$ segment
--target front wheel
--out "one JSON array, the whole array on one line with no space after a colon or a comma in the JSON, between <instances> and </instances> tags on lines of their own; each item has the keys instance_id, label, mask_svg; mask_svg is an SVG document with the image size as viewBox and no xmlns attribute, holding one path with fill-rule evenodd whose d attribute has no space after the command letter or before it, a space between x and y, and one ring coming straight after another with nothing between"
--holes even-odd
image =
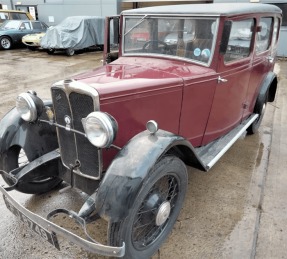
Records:
<instances>
[{"instance_id":1,"label":"front wheel","mask_svg":"<svg viewBox=\"0 0 287 259\"><path fill-rule=\"evenodd\" d=\"M36 49L36 47L34 46L27 46L28 49L32 51L35 51Z\"/></svg>"},{"instance_id":2,"label":"front wheel","mask_svg":"<svg viewBox=\"0 0 287 259\"><path fill-rule=\"evenodd\" d=\"M50 171L55 170L47 165L46 167L39 168L39 172L38 175L37 180L30 181L26 182L22 182L15 188L19 191L25 193L34 194L43 193L49 191L61 183L62 181L60 178L52 176L53 177L42 176L41 171L42 170ZM2 156L0 160L0 168L8 173L14 169L18 168L22 166L28 165L29 161L25 153L25 151L18 146L13 146L5 152ZM8 185L13 185L12 181L4 175L2 175L3 178ZM17 175L14 176L17 178Z\"/></svg>"},{"instance_id":3,"label":"front wheel","mask_svg":"<svg viewBox=\"0 0 287 259\"><path fill-rule=\"evenodd\" d=\"M121 246L124 241L126 245L126 252L124 258L140 258L145 259L151 257L159 248L165 240L172 229L178 216L184 200L188 182L186 166L179 158L172 156L166 156L156 163L147 177L144 181L135 202L128 215L122 222L111 223L109 227L109 239L110 245Z\"/></svg>"},{"instance_id":4,"label":"front wheel","mask_svg":"<svg viewBox=\"0 0 287 259\"><path fill-rule=\"evenodd\" d=\"M45 51L50 55L54 54L55 50L56 49L50 48Z\"/></svg>"},{"instance_id":5,"label":"front wheel","mask_svg":"<svg viewBox=\"0 0 287 259\"><path fill-rule=\"evenodd\" d=\"M0 38L0 47L3 49L8 50L12 48L12 42L10 38L8 37L4 36Z\"/></svg>"}]
</instances>

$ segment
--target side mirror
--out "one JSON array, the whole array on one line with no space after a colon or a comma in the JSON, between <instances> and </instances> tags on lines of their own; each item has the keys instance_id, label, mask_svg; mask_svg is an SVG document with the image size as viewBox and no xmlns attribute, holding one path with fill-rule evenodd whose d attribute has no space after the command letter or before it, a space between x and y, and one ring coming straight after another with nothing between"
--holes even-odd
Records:
<instances>
[{"instance_id":1,"label":"side mirror","mask_svg":"<svg viewBox=\"0 0 287 259\"><path fill-rule=\"evenodd\" d=\"M227 49L230 35L232 25L232 21L225 21L223 31L222 37L220 45L220 54L225 54Z\"/></svg>"}]
</instances>

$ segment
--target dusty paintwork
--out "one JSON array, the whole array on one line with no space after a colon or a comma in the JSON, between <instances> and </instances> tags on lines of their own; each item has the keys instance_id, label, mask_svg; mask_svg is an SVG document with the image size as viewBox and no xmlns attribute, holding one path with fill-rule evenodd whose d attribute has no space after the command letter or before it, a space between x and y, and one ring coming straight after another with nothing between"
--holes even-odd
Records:
<instances>
[{"instance_id":1,"label":"dusty paintwork","mask_svg":"<svg viewBox=\"0 0 287 259\"><path fill-rule=\"evenodd\" d=\"M280 73L280 88L276 103L268 106L259 134L238 141L212 170L206 174L190 168L189 186L185 204L183 209L170 237L160 250L160 257L154 255L154 258L253 258L256 253L258 258L284 258L285 254L286 235L285 198L284 183L286 178L283 174L286 167L286 140L284 134L287 123L284 116L286 112L286 98L287 94L285 89L287 84L286 63L279 63ZM5 97L0 105L0 116L2 117L6 111L14 106L16 95L33 87L37 91L39 96L48 99L50 95L49 85L56 80L82 71L93 65L100 65L101 54L88 53L70 58L56 55L52 57L40 52L31 52L23 50L1 51L0 90ZM0 225L0 257L11 259L18 258L104 258L86 253L74 245L64 242L60 252L54 250L32 233L9 212L1 198L0 203L1 218ZM72 190L59 194L56 190L47 194L39 195L29 195L13 192L12 195L31 210L44 216L53 209L64 205L69 209L78 210L87 196ZM106 227L103 221L91 225L92 232L98 232L97 238L105 241ZM79 231L79 227L70 220L66 223L59 218L59 223L69 225L74 230ZM37 59L37 66L32 65ZM0 184L5 184L1 178ZM46 67L53 62L53 66ZM17 74L13 73L16 69Z\"/></svg>"}]
</instances>

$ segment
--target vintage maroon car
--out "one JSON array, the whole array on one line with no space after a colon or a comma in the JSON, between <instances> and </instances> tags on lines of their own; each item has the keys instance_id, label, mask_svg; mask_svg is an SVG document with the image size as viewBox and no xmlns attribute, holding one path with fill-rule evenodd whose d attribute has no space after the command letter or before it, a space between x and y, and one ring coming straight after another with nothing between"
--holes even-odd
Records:
<instances>
[{"instance_id":1,"label":"vintage maroon car","mask_svg":"<svg viewBox=\"0 0 287 259\"><path fill-rule=\"evenodd\" d=\"M130 258L149 258L157 251L170 232L182 207L187 187L187 165L208 171L237 139L246 132L252 134L256 132L262 119L267 102L274 101L277 85L277 78L273 71L279 30L281 22L281 10L275 6L264 4L208 4L204 5L183 5L154 7L124 11L119 17L107 17L104 55L105 65L92 71L55 83L51 88L51 101L43 102L33 90L17 96L16 105L2 120L0 126L0 156L1 173L8 186L0 187L8 208L43 238L58 248L57 235L61 235L90 252L108 256ZM26 193L40 193L49 191L62 181L90 195L78 213L64 208L50 212L46 219L31 212L15 201L9 193L13 189ZM100 217L108 221L108 244L100 244L88 235L86 240L52 222L53 215L65 212L85 229L87 222ZM139 31L148 37L148 41L134 40ZM19 163L19 153L29 161L23 165ZM118 53L110 49L118 43ZM159 29L159 24L167 25Z\"/></svg>"}]
</instances>

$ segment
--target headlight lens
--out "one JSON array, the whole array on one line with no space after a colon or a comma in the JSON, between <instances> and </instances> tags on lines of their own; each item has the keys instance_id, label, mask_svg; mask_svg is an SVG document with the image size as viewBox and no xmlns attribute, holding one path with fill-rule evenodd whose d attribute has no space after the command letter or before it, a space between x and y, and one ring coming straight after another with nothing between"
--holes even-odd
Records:
<instances>
[{"instance_id":1,"label":"headlight lens","mask_svg":"<svg viewBox=\"0 0 287 259\"><path fill-rule=\"evenodd\" d=\"M16 100L16 108L19 113L20 114L22 119L29 122L35 121L37 118L37 110L36 105L33 99L29 93L23 93L19 95Z\"/></svg>"},{"instance_id":2,"label":"headlight lens","mask_svg":"<svg viewBox=\"0 0 287 259\"><path fill-rule=\"evenodd\" d=\"M86 135L89 140L93 145L98 147L101 148L109 147L112 143L115 138L117 131L118 126L114 118L111 116L105 113L101 112L91 112L86 118L82 119L82 121L85 131Z\"/></svg>"}]
</instances>

